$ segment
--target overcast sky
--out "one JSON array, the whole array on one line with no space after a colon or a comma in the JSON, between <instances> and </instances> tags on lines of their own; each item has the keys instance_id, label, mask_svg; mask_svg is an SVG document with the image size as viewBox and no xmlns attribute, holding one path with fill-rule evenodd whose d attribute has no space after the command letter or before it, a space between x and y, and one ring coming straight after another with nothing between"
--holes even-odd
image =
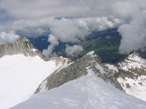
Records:
<instances>
[{"instance_id":1,"label":"overcast sky","mask_svg":"<svg viewBox=\"0 0 146 109\"><path fill-rule=\"evenodd\" d=\"M142 48L146 46L145 42L146 40L146 0L0 0L0 32L11 34L11 33L16 34L29 36L36 37L43 34L51 33L55 40L56 41L73 42L79 41L80 38L83 38L91 32L94 31L98 31L103 30L108 28L119 27L119 31L122 36L121 45L119 49L121 53L127 53L132 50L136 50ZM56 47L57 43L49 42L53 44L51 47ZM4 37L1 33L0 38ZM48 40L49 41L54 41L54 40Z\"/></svg>"}]
</instances>

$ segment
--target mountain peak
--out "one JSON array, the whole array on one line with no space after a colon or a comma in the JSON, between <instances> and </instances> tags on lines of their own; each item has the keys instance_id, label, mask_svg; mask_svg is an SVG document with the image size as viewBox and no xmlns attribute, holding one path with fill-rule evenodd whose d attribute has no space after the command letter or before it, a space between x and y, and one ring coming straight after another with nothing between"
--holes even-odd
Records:
<instances>
[{"instance_id":1,"label":"mountain peak","mask_svg":"<svg viewBox=\"0 0 146 109\"><path fill-rule=\"evenodd\" d=\"M22 54L26 56L33 56L31 57L35 56L38 56L42 58L43 60L47 60L47 59L40 51L36 49L28 39L24 38L22 38L18 39L15 43L9 43L0 45L0 57L2 57L6 55L9 55Z\"/></svg>"},{"instance_id":2,"label":"mountain peak","mask_svg":"<svg viewBox=\"0 0 146 109\"><path fill-rule=\"evenodd\" d=\"M140 53L137 51L133 51L128 55L130 56L127 56L132 58L133 57L140 56Z\"/></svg>"}]
</instances>

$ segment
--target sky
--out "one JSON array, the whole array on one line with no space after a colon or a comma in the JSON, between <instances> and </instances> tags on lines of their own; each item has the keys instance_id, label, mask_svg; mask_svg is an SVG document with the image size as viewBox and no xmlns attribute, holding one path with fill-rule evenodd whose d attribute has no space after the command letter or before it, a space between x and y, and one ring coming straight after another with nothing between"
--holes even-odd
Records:
<instances>
[{"instance_id":1,"label":"sky","mask_svg":"<svg viewBox=\"0 0 146 109\"><path fill-rule=\"evenodd\" d=\"M119 50L120 53L128 53L133 50L137 50L146 47L146 42L145 44L146 38L146 0L10 0L0 0L0 32L7 34L13 34L10 36L15 36L14 34L21 36L38 37L42 35L48 35L48 41L52 44L43 52L47 55L51 55L53 47L58 46L58 41L67 42L71 42L71 43L80 41L80 39L83 39L93 31L99 31L104 30L109 28L118 27L118 31L122 36L121 44ZM72 50L72 53L75 49L82 50L82 47L79 47L79 45L74 45L71 47L67 46L66 50ZM7 41L1 41L0 43L11 42L12 38L6 37ZM4 37L1 33L0 35L0 40ZM13 41L18 38L14 37ZM54 37L49 39L49 36ZM73 56L74 54L68 54Z\"/></svg>"}]
</instances>

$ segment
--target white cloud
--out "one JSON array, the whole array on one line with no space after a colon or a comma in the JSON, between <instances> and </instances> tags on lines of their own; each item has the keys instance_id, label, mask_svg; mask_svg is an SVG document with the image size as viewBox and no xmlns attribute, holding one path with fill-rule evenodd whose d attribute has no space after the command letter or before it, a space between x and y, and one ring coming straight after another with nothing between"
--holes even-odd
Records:
<instances>
[{"instance_id":1,"label":"white cloud","mask_svg":"<svg viewBox=\"0 0 146 109\"><path fill-rule=\"evenodd\" d=\"M14 1L6 0L1 0L0 3L0 7L5 9L9 14L16 18L25 19L30 19L46 17L69 16L80 16L84 17L93 16L101 15L104 13L108 14L109 16L109 11L106 9L108 8L110 9L111 4L115 1L116 3L116 0L111 0L104 2L106 1L96 0L24 0L12 0ZM104 4L104 8L103 6Z\"/></svg>"},{"instance_id":2,"label":"white cloud","mask_svg":"<svg viewBox=\"0 0 146 109\"><path fill-rule=\"evenodd\" d=\"M137 8L138 10L137 6L142 8L146 9L146 4L145 0L12 0L14 1L6 0L1 0L0 3L0 7L10 14L8 15L10 15L17 19L37 19L49 17L87 17L100 16L98 17L105 16L113 16L128 17L130 13L134 12Z\"/></svg>"},{"instance_id":3,"label":"white cloud","mask_svg":"<svg viewBox=\"0 0 146 109\"><path fill-rule=\"evenodd\" d=\"M14 1L6 0L0 0L0 9L5 10L6 14L4 12L3 14L10 17L9 22L0 25L0 31L14 31L18 34L22 34L28 36L38 36L50 33L53 34L56 39L65 42L77 42L86 37L91 32L95 30L97 31L119 26L121 24L119 31L122 35L121 45L119 49L121 53L127 53L132 50L138 49L146 46L141 40L145 40L145 35L138 35L145 32L143 31L145 24L140 22L144 21L141 18L145 19L144 14L144 10L146 13L146 0L12 0ZM67 18L55 19L54 17L69 17ZM131 41L125 41L129 39ZM136 14L141 13L138 15ZM138 22L140 23L133 23ZM136 32L132 31L135 30ZM129 42L132 41L133 43Z\"/></svg>"},{"instance_id":4,"label":"white cloud","mask_svg":"<svg viewBox=\"0 0 146 109\"><path fill-rule=\"evenodd\" d=\"M70 46L67 45L66 50L65 48L65 53L69 56L74 56L72 57L77 56L78 53L84 50L83 49L82 47L78 45Z\"/></svg>"},{"instance_id":5,"label":"white cloud","mask_svg":"<svg viewBox=\"0 0 146 109\"><path fill-rule=\"evenodd\" d=\"M46 34L50 34L48 37L48 42L50 42L50 44L47 49L46 48L43 52L46 56L50 56L54 53L52 53L55 46L57 46L59 42L58 41L64 42L68 42L73 43L80 42L81 39L85 39L85 37L94 31L99 31L104 30L108 28L117 27L120 25L120 21L118 19L114 18L96 17L90 17L86 18L62 18L58 19L54 18L45 18L38 20L20 20L13 22L5 27L4 27L7 31L11 30L15 30L16 33L24 36L37 37ZM13 26L10 26L11 25Z\"/></svg>"},{"instance_id":6,"label":"white cloud","mask_svg":"<svg viewBox=\"0 0 146 109\"><path fill-rule=\"evenodd\" d=\"M5 25L4 28L6 31L11 30L17 31L16 32L16 33L25 35L33 37L35 37L43 35L46 33L50 33L55 35L60 41L65 42L76 42L80 40L78 39L83 39L89 34L94 31L98 31L107 29L108 28L118 27L120 24L121 23L119 19L115 18L97 17L88 17L86 18L62 18L58 19L54 18L45 18L37 20L18 20L8 25Z\"/></svg>"},{"instance_id":7,"label":"white cloud","mask_svg":"<svg viewBox=\"0 0 146 109\"><path fill-rule=\"evenodd\" d=\"M55 46L59 44L59 43L55 36L51 34L52 35L49 35L48 41L50 44L47 49L45 49L43 50L43 54L48 57L52 55L53 50Z\"/></svg>"},{"instance_id":8,"label":"white cloud","mask_svg":"<svg viewBox=\"0 0 146 109\"><path fill-rule=\"evenodd\" d=\"M1 32L0 35L0 44L11 43L13 43L20 38L20 36L15 34L14 32L7 33L5 32Z\"/></svg>"},{"instance_id":9,"label":"white cloud","mask_svg":"<svg viewBox=\"0 0 146 109\"><path fill-rule=\"evenodd\" d=\"M132 51L132 50L136 50L141 49L145 47L146 47L146 13L137 13L135 17L133 19L129 24L122 25L119 29L118 31L122 34L122 38L120 48L119 47L120 53L128 53Z\"/></svg>"}]
</instances>

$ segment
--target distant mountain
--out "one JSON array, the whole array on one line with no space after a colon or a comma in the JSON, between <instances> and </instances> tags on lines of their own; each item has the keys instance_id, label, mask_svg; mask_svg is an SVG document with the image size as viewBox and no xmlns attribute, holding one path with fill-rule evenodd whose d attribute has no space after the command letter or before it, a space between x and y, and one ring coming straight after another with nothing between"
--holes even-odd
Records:
<instances>
[{"instance_id":1,"label":"distant mountain","mask_svg":"<svg viewBox=\"0 0 146 109\"><path fill-rule=\"evenodd\" d=\"M22 54L26 56L33 56L31 57L35 56L38 56L45 60L47 60L47 58L37 49L33 46L33 45L28 39L24 38L22 38L18 39L15 43L9 43L0 45L0 57L2 57L6 55L9 55Z\"/></svg>"}]
</instances>

